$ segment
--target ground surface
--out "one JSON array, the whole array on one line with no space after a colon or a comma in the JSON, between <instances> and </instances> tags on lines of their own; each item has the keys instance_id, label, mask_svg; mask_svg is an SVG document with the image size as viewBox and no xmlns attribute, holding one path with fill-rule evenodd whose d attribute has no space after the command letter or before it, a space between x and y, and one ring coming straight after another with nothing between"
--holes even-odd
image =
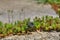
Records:
<instances>
[{"instance_id":1,"label":"ground surface","mask_svg":"<svg viewBox=\"0 0 60 40\"><path fill-rule=\"evenodd\" d=\"M16 36L18 35L12 36L11 36L1 39L0 40L60 40L60 32L44 32L36 33L38 32L34 32L30 35L24 35Z\"/></svg>"},{"instance_id":2,"label":"ground surface","mask_svg":"<svg viewBox=\"0 0 60 40\"><path fill-rule=\"evenodd\" d=\"M35 4L37 3L33 0L0 0L0 21L5 22L3 23L8 22L8 14L7 10L13 10L13 21L19 20L23 20L25 18L29 18L30 16L31 20L36 16L41 17L41 16L50 15L55 17L59 15L56 15L55 11L53 10L49 4L43 5L44 4L37 5L39 4ZM10 18L10 22L12 22L12 16L9 12ZM21 11L23 8L23 12Z\"/></svg>"}]
</instances>

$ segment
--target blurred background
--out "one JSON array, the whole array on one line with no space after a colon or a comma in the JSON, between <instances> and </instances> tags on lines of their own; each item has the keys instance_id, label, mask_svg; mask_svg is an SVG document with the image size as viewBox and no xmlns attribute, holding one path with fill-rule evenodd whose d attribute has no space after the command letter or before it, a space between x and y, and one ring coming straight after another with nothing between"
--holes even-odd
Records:
<instances>
[{"instance_id":1,"label":"blurred background","mask_svg":"<svg viewBox=\"0 0 60 40\"><path fill-rule=\"evenodd\" d=\"M50 15L50 16L56 17L57 16L58 17L58 15L56 14L56 11L52 8L51 4L54 4L57 3L57 0L0 0L0 21L1 21L5 23L7 22L8 23L8 22L14 22L18 20L22 20L26 18L31 18L31 22L34 17L37 16L37 17L45 16L45 15ZM58 3L60 3L60 0L58 0ZM60 4L59 5L60 5Z\"/></svg>"}]
</instances>

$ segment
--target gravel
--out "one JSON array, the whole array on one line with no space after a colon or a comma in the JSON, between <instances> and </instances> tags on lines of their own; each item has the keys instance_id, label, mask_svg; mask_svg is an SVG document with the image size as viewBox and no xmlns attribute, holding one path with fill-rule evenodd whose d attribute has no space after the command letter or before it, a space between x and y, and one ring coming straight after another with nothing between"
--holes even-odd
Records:
<instances>
[{"instance_id":1,"label":"gravel","mask_svg":"<svg viewBox=\"0 0 60 40\"><path fill-rule=\"evenodd\" d=\"M0 40L59 40L60 38L59 34L60 36L60 32L38 32L40 33L36 32L31 32L33 33L29 35L25 34L27 35L18 35L20 36L17 35L8 37L1 39Z\"/></svg>"}]
</instances>

